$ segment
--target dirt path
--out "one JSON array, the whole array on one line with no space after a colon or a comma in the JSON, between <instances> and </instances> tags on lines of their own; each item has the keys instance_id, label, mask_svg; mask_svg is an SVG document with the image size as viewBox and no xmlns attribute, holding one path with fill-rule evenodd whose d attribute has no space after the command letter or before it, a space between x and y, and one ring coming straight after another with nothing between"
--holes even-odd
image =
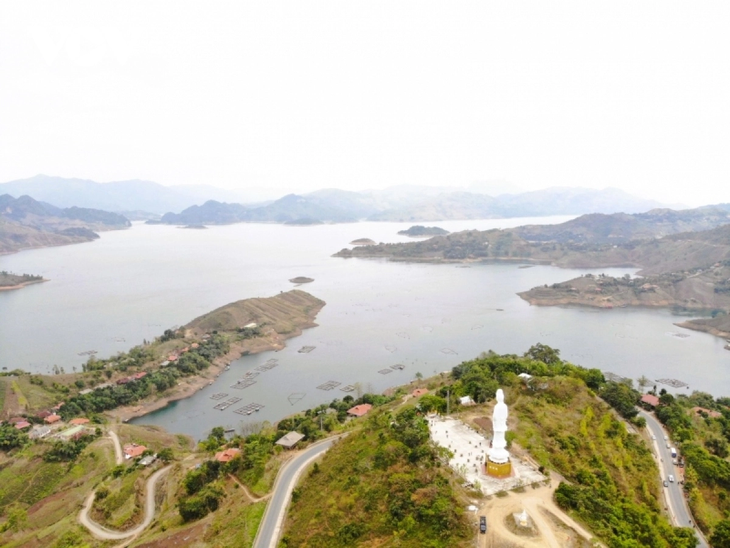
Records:
<instances>
[{"instance_id":1,"label":"dirt path","mask_svg":"<svg viewBox=\"0 0 730 548\"><path fill-rule=\"evenodd\" d=\"M254 503L267 499L271 496L271 493L267 494L262 497L256 497L248 490L246 486L239 481L236 477L229 473L229 478L233 480L243 491L246 496L250 501Z\"/></svg>"},{"instance_id":2,"label":"dirt path","mask_svg":"<svg viewBox=\"0 0 730 548\"><path fill-rule=\"evenodd\" d=\"M141 524L131 530L123 532L115 531L101 526L90 519L89 514L95 495L95 491L92 491L87 498L79 515L79 522L85 527L97 538L104 540L121 540L136 536L149 526L154 517L155 509L155 490L157 480L171 468L171 464L153 473L148 480L146 484L145 515Z\"/></svg>"},{"instance_id":3,"label":"dirt path","mask_svg":"<svg viewBox=\"0 0 730 548\"><path fill-rule=\"evenodd\" d=\"M110 429L108 433L114 445L115 454L116 458L116 465L121 465L123 462L123 455L121 445L117 433Z\"/></svg>"},{"instance_id":4,"label":"dirt path","mask_svg":"<svg viewBox=\"0 0 730 548\"><path fill-rule=\"evenodd\" d=\"M578 535L587 540L593 539L593 535L582 526L563 512L553 501L554 488L559 482L558 476L552 476L551 486L542 486L536 489L529 488L523 493L512 492L505 498L494 498L483 503L478 514L487 516L488 526L488 535L480 535L479 546L486 547L499 546L500 542L507 542L513 545L526 548L564 548L569 545L571 539ZM512 513L520 513L525 509L541 535L536 537L520 536L511 531L505 524L505 518L511 519ZM573 529L574 533L555 525L542 511L547 510L563 523L568 528Z\"/></svg>"}]
</instances>

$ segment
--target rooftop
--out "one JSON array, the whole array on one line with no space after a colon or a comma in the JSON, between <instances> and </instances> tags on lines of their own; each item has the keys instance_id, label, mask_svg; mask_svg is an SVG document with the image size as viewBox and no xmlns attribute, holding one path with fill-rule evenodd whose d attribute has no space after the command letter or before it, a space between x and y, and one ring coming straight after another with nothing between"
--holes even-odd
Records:
<instances>
[{"instance_id":1,"label":"rooftop","mask_svg":"<svg viewBox=\"0 0 730 548\"><path fill-rule=\"evenodd\" d=\"M355 406L348 410L346 414L357 417L361 417L371 410L372 406L371 404L362 404Z\"/></svg>"},{"instance_id":2,"label":"rooftop","mask_svg":"<svg viewBox=\"0 0 730 548\"><path fill-rule=\"evenodd\" d=\"M277 441L276 440L276 444L288 448L290 448L303 439L305 436L295 431L293 431L288 433Z\"/></svg>"},{"instance_id":3,"label":"rooftop","mask_svg":"<svg viewBox=\"0 0 730 548\"><path fill-rule=\"evenodd\" d=\"M656 396L649 394L644 394L641 398L641 402L649 405L653 407L657 407L659 404L659 398Z\"/></svg>"},{"instance_id":4,"label":"rooftop","mask_svg":"<svg viewBox=\"0 0 730 548\"><path fill-rule=\"evenodd\" d=\"M219 461L224 463L229 462L235 457L241 453L241 450L237 448L229 448L215 454L215 460Z\"/></svg>"}]
</instances>

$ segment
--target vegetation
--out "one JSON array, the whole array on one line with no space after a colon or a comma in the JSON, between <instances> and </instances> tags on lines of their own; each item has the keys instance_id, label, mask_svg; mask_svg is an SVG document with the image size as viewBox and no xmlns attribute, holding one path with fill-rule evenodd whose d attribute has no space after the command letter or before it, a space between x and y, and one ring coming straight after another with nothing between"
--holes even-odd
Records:
<instances>
[{"instance_id":1,"label":"vegetation","mask_svg":"<svg viewBox=\"0 0 730 548\"><path fill-rule=\"evenodd\" d=\"M370 414L361 428L336 444L325 456L321 464L314 466L306 482L295 490L286 534L281 542L285 546L315 545L319 546L380 545L386 541L405 547L444 547L458 545L471 534L454 491L452 471L442 466L442 454L430 443L427 422L412 408L406 408L395 414L386 407Z\"/></svg>"}]
</instances>

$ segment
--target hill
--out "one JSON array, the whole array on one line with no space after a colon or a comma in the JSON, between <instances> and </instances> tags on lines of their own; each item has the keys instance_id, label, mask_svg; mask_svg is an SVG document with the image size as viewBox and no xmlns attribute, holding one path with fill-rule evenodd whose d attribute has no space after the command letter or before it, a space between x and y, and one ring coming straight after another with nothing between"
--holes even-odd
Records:
<instances>
[{"instance_id":1,"label":"hill","mask_svg":"<svg viewBox=\"0 0 730 548\"><path fill-rule=\"evenodd\" d=\"M517 234L528 241L545 242L622 243L636 240L657 238L677 233L707 230L730 223L730 211L717 207L703 207L689 210L654 209L644 213L628 214L624 213L583 215L570 221L555 225L529 225L511 229Z\"/></svg>"},{"instance_id":2,"label":"hill","mask_svg":"<svg viewBox=\"0 0 730 548\"><path fill-rule=\"evenodd\" d=\"M0 215L0 254L17 252L23 249L64 245L92 241L100 236L91 231L75 229L68 229L58 232L52 232L22 225L18 223L5 220Z\"/></svg>"},{"instance_id":3,"label":"hill","mask_svg":"<svg viewBox=\"0 0 730 548\"><path fill-rule=\"evenodd\" d=\"M450 232L446 230L438 227L427 227L419 225L413 225L409 229L398 231L398 235L404 235L412 237L429 237L439 235L444 235Z\"/></svg>"}]
</instances>

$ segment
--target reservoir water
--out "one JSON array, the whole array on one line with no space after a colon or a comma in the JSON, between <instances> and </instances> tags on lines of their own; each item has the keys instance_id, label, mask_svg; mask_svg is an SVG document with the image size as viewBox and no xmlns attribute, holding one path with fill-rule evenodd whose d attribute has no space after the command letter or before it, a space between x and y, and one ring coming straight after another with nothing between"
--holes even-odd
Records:
<instances>
[{"instance_id":1,"label":"reservoir water","mask_svg":"<svg viewBox=\"0 0 730 548\"><path fill-rule=\"evenodd\" d=\"M663 310L532 307L514 294L537 285L567 280L588 271L543 266L524 268L511 264L446 265L395 263L379 260L338 259L330 256L354 239L365 237L381 242L409 241L396 233L410 225L402 223L359 223L305 227L258 224L241 224L194 230L136 224L129 230L103 233L101 239L91 243L26 251L0 257L0 270L41 274L52 281L15 291L0 292L0 366L49 373L55 364L69 372L87 360L78 353L95 349L101 357L121 351L229 302L245 298L271 296L295 287L287 280L299 275L316 279L302 288L328 303L316 318L319 325L288 341L285 350L243 357L202 392L134 422L156 424L200 438L215 425L237 428L241 423L279 420L286 415L347 395L339 388L358 383L362 391L378 391L411 381L417 372L429 377L490 349L500 353L521 353L538 341L560 349L565 360L630 377L677 378L691 385L673 392L707 391L717 396L730 394L730 355L721 339L673 326L680 319ZM447 230L480 229L565 221L561 218L437 222ZM275 357L280 365L257 376L255 384L241 391L230 387L243 373ZM210 395L221 392L242 400L224 411L215 410ZM253 402L266 406L248 417L233 411ZM590 272L622 275L632 269L594 269ZM329 380L342 384L329 392L316 388ZM317 347L310 353L297 352L304 345ZM401 371L389 368L398 363L406 366Z\"/></svg>"}]
</instances>

